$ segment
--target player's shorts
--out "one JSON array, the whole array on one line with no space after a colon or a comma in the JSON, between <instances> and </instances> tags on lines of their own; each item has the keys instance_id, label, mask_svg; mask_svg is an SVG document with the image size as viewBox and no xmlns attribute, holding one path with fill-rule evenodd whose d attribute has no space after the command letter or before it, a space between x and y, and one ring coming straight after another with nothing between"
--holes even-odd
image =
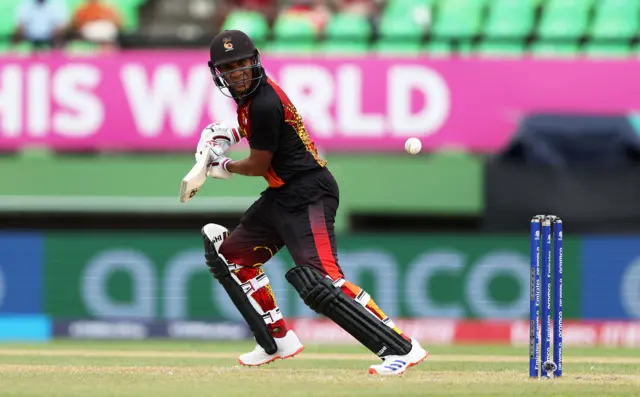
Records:
<instances>
[{"instance_id":1,"label":"player's shorts","mask_svg":"<svg viewBox=\"0 0 640 397\"><path fill-rule=\"evenodd\" d=\"M220 253L230 262L243 266L260 266L276 254L285 244L296 265L310 265L334 279L342 278L343 274L337 262L337 249L334 228L335 217L338 207L338 199L331 195L323 195L313 201L296 208L288 208L268 195L262 195L247 211L241 219L239 224L221 246Z\"/></svg>"}]
</instances>

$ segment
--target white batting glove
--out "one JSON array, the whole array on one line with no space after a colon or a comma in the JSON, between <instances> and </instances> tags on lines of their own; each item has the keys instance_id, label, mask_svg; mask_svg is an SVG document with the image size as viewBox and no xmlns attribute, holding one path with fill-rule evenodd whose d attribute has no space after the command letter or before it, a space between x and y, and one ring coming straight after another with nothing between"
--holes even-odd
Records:
<instances>
[{"instance_id":1,"label":"white batting glove","mask_svg":"<svg viewBox=\"0 0 640 397\"><path fill-rule=\"evenodd\" d=\"M210 165L207 168L207 176L212 178L221 179L230 179L233 175L227 170L227 166L232 160L225 156L221 156L216 159L211 161Z\"/></svg>"},{"instance_id":2,"label":"white batting glove","mask_svg":"<svg viewBox=\"0 0 640 397\"><path fill-rule=\"evenodd\" d=\"M201 138L206 137L208 142L212 140L218 142L223 141L227 141L229 144L229 146L236 144L241 141L241 136L237 129L229 127L224 123L220 122L218 123L212 123L205 127L201 134Z\"/></svg>"},{"instance_id":3,"label":"white batting glove","mask_svg":"<svg viewBox=\"0 0 640 397\"><path fill-rule=\"evenodd\" d=\"M216 159L221 156L224 155L231 145L239 142L241 138L236 129L227 127L224 123L212 123L203 129L200 139L198 143L195 155L196 161L198 161L210 150L211 159Z\"/></svg>"},{"instance_id":4,"label":"white batting glove","mask_svg":"<svg viewBox=\"0 0 640 397\"><path fill-rule=\"evenodd\" d=\"M200 143L195 154L196 161L198 161L206 155L209 155L210 162L211 161L215 160L225 155L226 150L228 150L228 146L224 142L220 144L216 142L204 142L200 146Z\"/></svg>"}]
</instances>

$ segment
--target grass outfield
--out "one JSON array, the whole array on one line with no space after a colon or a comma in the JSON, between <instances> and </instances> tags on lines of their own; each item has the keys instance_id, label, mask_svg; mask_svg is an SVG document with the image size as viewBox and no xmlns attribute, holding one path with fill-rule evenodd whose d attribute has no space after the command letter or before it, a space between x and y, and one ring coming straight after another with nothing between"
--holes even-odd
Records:
<instances>
[{"instance_id":1,"label":"grass outfield","mask_svg":"<svg viewBox=\"0 0 640 397\"><path fill-rule=\"evenodd\" d=\"M307 396L350 396L532 396L550 392L555 396L637 396L640 389L640 349L599 349L565 348L564 378L553 380L528 380L527 348L461 346L445 347L431 346L429 358L400 377L384 378L367 374L368 365L378 362L374 356L358 346L309 346L298 357L257 368L239 367L236 359L238 354L252 349L254 345L246 343L229 343L153 341L135 342L58 341L42 345L0 345L0 397L46 396L51 397L129 396L134 397L248 396L273 397Z\"/></svg>"}]
</instances>

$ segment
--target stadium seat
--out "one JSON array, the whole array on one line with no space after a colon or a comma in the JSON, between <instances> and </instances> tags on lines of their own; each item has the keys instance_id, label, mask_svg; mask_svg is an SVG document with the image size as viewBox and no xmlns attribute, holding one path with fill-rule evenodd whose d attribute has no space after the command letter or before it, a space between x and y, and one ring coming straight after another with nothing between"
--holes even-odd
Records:
<instances>
[{"instance_id":1,"label":"stadium seat","mask_svg":"<svg viewBox=\"0 0 640 397\"><path fill-rule=\"evenodd\" d=\"M274 20L273 32L274 40L280 41L281 40L289 42L293 41L312 42L317 39L317 34L316 29L308 17L292 14L282 14Z\"/></svg>"},{"instance_id":2,"label":"stadium seat","mask_svg":"<svg viewBox=\"0 0 640 397\"><path fill-rule=\"evenodd\" d=\"M134 32L138 29L139 25L139 6L137 2L140 0L108 0L108 2L111 2L119 13L123 20L123 30L126 32Z\"/></svg>"},{"instance_id":3,"label":"stadium seat","mask_svg":"<svg viewBox=\"0 0 640 397\"><path fill-rule=\"evenodd\" d=\"M64 0L61 2L63 2L67 9L70 15L83 3L84 3L84 0Z\"/></svg>"},{"instance_id":4,"label":"stadium seat","mask_svg":"<svg viewBox=\"0 0 640 397\"><path fill-rule=\"evenodd\" d=\"M8 53L14 55L29 55L33 50L33 46L31 43L27 42L19 42L21 43L14 44L10 44L9 48L8 49Z\"/></svg>"},{"instance_id":5,"label":"stadium seat","mask_svg":"<svg viewBox=\"0 0 640 397\"><path fill-rule=\"evenodd\" d=\"M248 11L232 11L227 17L223 23L221 29L226 30L237 29L246 32L256 43L256 45L261 45L265 43L268 38L270 31L268 24L264 16L258 12Z\"/></svg>"},{"instance_id":6,"label":"stadium seat","mask_svg":"<svg viewBox=\"0 0 640 397\"><path fill-rule=\"evenodd\" d=\"M322 51L327 54L345 55L366 53L369 48L369 41L372 35L373 31L372 27L368 19L364 16L348 13L338 13L331 18L325 27L325 40L322 46Z\"/></svg>"},{"instance_id":7,"label":"stadium seat","mask_svg":"<svg viewBox=\"0 0 640 397\"><path fill-rule=\"evenodd\" d=\"M316 49L317 33L314 26L309 19L303 16L291 14L281 14L274 22L273 31L274 40L260 48L266 53L289 54L306 54L312 52Z\"/></svg>"},{"instance_id":8,"label":"stadium seat","mask_svg":"<svg viewBox=\"0 0 640 397\"><path fill-rule=\"evenodd\" d=\"M442 41L432 40L425 45L423 49L424 53L431 57L448 56L453 52L452 47L450 42L446 41Z\"/></svg>"},{"instance_id":9,"label":"stadium seat","mask_svg":"<svg viewBox=\"0 0 640 397\"><path fill-rule=\"evenodd\" d=\"M417 21L413 14L403 13L405 14L386 13L382 15L378 29L380 38L380 39L394 41L415 41L420 42L425 33L425 29L426 25L420 25L419 21Z\"/></svg>"},{"instance_id":10,"label":"stadium seat","mask_svg":"<svg viewBox=\"0 0 640 397\"><path fill-rule=\"evenodd\" d=\"M465 40L458 43L457 52L459 56L470 56L474 55L474 46L472 41Z\"/></svg>"},{"instance_id":11,"label":"stadium seat","mask_svg":"<svg viewBox=\"0 0 640 397\"><path fill-rule=\"evenodd\" d=\"M587 27L589 20L590 7L593 0L549 0L543 8L541 17L537 32L538 38L543 39L576 39L583 36Z\"/></svg>"},{"instance_id":12,"label":"stadium seat","mask_svg":"<svg viewBox=\"0 0 640 397\"><path fill-rule=\"evenodd\" d=\"M638 31L638 16L640 9L640 2L635 0L601 0L595 4L595 13L594 20L589 32L592 39L630 39Z\"/></svg>"},{"instance_id":13,"label":"stadium seat","mask_svg":"<svg viewBox=\"0 0 640 397\"><path fill-rule=\"evenodd\" d=\"M380 25L381 33L392 30L402 29L411 35L417 35L421 36L426 32L427 28L431 21L432 9L431 5L435 4L436 0L390 0L386 7L382 11L380 18Z\"/></svg>"},{"instance_id":14,"label":"stadium seat","mask_svg":"<svg viewBox=\"0 0 640 397\"><path fill-rule=\"evenodd\" d=\"M310 42L300 42L272 41L265 44L259 47L262 54L292 55L316 54L318 50L317 44Z\"/></svg>"},{"instance_id":15,"label":"stadium seat","mask_svg":"<svg viewBox=\"0 0 640 397\"><path fill-rule=\"evenodd\" d=\"M373 46L373 50L382 55L418 55L421 51L421 45L420 41L407 41L407 42L388 40L378 40Z\"/></svg>"},{"instance_id":16,"label":"stadium seat","mask_svg":"<svg viewBox=\"0 0 640 397\"><path fill-rule=\"evenodd\" d=\"M94 55L98 53L100 48L97 44L81 41L75 40L66 44L64 48L66 53L72 55L76 54L83 55Z\"/></svg>"},{"instance_id":17,"label":"stadium seat","mask_svg":"<svg viewBox=\"0 0 640 397\"><path fill-rule=\"evenodd\" d=\"M523 42L519 41L509 42L497 42L486 40L476 45L475 50L480 56L485 57L522 57L525 51Z\"/></svg>"},{"instance_id":18,"label":"stadium seat","mask_svg":"<svg viewBox=\"0 0 640 397\"><path fill-rule=\"evenodd\" d=\"M488 15L484 30L484 36L488 38L525 38L532 30L535 22L536 6L536 0L495 0L488 3L489 8Z\"/></svg>"},{"instance_id":19,"label":"stadium seat","mask_svg":"<svg viewBox=\"0 0 640 397\"><path fill-rule=\"evenodd\" d=\"M431 34L437 37L458 38L469 38L478 34L480 30L483 16L483 12L485 4L485 0L448 0L439 3L437 16L431 27Z\"/></svg>"},{"instance_id":20,"label":"stadium seat","mask_svg":"<svg viewBox=\"0 0 640 397\"><path fill-rule=\"evenodd\" d=\"M601 42L593 41L585 44L584 49L584 53L586 57L591 58L623 58L631 56L631 49L629 44L614 44L607 42Z\"/></svg>"},{"instance_id":21,"label":"stadium seat","mask_svg":"<svg viewBox=\"0 0 640 397\"><path fill-rule=\"evenodd\" d=\"M383 21L388 18L403 24L410 20L409 24L406 28L412 28L424 35L432 19L433 9L438 0L388 0L381 13L380 20Z\"/></svg>"},{"instance_id":22,"label":"stadium seat","mask_svg":"<svg viewBox=\"0 0 640 397\"><path fill-rule=\"evenodd\" d=\"M531 46L530 51L534 57L559 57L564 58L571 57L575 57L579 55L579 46L578 42L570 42L560 43L540 41L536 41Z\"/></svg>"},{"instance_id":23,"label":"stadium seat","mask_svg":"<svg viewBox=\"0 0 640 397\"><path fill-rule=\"evenodd\" d=\"M420 21L412 12L404 13L387 12L382 15L379 27L379 37L374 46L375 50L381 54L415 54L420 52L421 42L424 35L427 21L424 20Z\"/></svg>"},{"instance_id":24,"label":"stadium seat","mask_svg":"<svg viewBox=\"0 0 640 397\"><path fill-rule=\"evenodd\" d=\"M370 48L369 43L359 42L355 42L351 43L345 42L334 42L328 41L323 43L321 47L321 51L326 55L341 56L361 55L365 55L369 52Z\"/></svg>"},{"instance_id":25,"label":"stadium seat","mask_svg":"<svg viewBox=\"0 0 640 397\"><path fill-rule=\"evenodd\" d=\"M439 0L388 0L385 8L385 12L391 12L406 13L407 9L411 9L414 7L421 7L425 6L429 7L433 6L439 2Z\"/></svg>"},{"instance_id":26,"label":"stadium seat","mask_svg":"<svg viewBox=\"0 0 640 397\"><path fill-rule=\"evenodd\" d=\"M16 26L16 15L17 9L22 0L0 0L0 36L7 38L12 35L15 30Z\"/></svg>"},{"instance_id":27,"label":"stadium seat","mask_svg":"<svg viewBox=\"0 0 640 397\"><path fill-rule=\"evenodd\" d=\"M358 14L346 13L337 13L329 20L325 27L325 34L327 39L334 40L368 41L371 37L372 33L372 27L368 19L364 16Z\"/></svg>"}]
</instances>

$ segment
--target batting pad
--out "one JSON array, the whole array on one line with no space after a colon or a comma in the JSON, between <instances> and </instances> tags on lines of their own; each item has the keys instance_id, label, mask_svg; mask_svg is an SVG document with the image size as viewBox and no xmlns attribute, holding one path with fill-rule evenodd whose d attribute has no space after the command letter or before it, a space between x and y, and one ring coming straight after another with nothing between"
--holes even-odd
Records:
<instances>
[{"instance_id":1,"label":"batting pad","mask_svg":"<svg viewBox=\"0 0 640 397\"><path fill-rule=\"evenodd\" d=\"M345 294L340 287L335 286L330 278L324 276L315 268L308 266L296 266L287 272L286 278L298 292L303 301L314 311L329 318L375 354L380 357L392 355L405 355L409 353L412 347L410 343L364 307L359 301L353 299Z\"/></svg>"},{"instance_id":2,"label":"batting pad","mask_svg":"<svg viewBox=\"0 0 640 397\"><path fill-rule=\"evenodd\" d=\"M279 320L282 316L278 307L265 313L257 302L252 298L253 292L265 287L270 283L264 272L242 284L232 270L238 269L237 265L228 263L224 257L218 254L215 243L219 242L218 236L211 235L211 231L203 228L201 234L203 235L205 250L205 259L210 271L223 287L249 326L258 344L264 349L267 354L275 354L277 350L277 345L267 325Z\"/></svg>"}]
</instances>

